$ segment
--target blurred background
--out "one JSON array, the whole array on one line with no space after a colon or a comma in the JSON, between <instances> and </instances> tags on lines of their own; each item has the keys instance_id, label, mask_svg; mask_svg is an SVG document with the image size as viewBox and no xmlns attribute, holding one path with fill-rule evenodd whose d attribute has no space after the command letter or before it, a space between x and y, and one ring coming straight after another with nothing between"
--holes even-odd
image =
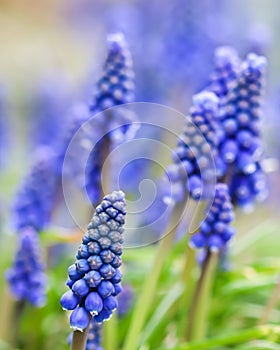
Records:
<instances>
[{"instance_id":1,"label":"blurred background","mask_svg":"<svg viewBox=\"0 0 280 350\"><path fill-rule=\"evenodd\" d=\"M101 73L106 51L106 35L118 31L124 32L132 54L136 77L136 101L153 102L166 105L186 114L191 104L191 96L204 87L213 68L213 51L219 45L230 45L235 47L243 59L251 51L267 56L269 63L267 86L264 111L264 135L265 153L268 158L280 159L280 140L278 135L280 128L280 44L278 37L280 26L279 18L280 4L278 0L171 0L137 0L133 1L85 0L14 1L0 0L0 41L1 45L0 64L0 211L2 229L1 248L6 244L5 237L13 231L9 212L17 186L30 167L33 152L40 145L48 144L63 130L71 107L78 102L88 102ZM236 246L236 252L242 250L243 258L236 263L241 265L256 258L279 257L279 245L274 243L279 239L279 227L280 192L279 173L273 162L269 176L270 196L263 206L239 221L241 233L256 230L256 241L252 246L243 239L244 247ZM42 327L45 333L54 320L53 315L46 318ZM10 264L9 259L0 263L1 272ZM63 279L66 271L62 268L58 275ZM52 288L51 292L57 298L59 293ZM46 348L53 348L50 339ZM52 309L58 307L53 300ZM51 276L51 286L55 283ZM8 243L9 251L13 249ZM55 332L59 332L59 325Z\"/></svg>"}]
</instances>

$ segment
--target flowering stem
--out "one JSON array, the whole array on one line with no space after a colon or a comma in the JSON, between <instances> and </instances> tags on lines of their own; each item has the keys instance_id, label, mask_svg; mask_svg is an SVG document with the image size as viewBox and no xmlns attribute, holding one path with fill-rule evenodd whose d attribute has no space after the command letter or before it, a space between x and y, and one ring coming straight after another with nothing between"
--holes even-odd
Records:
<instances>
[{"instance_id":1,"label":"flowering stem","mask_svg":"<svg viewBox=\"0 0 280 350\"><path fill-rule=\"evenodd\" d=\"M206 331L206 321L208 309L210 295L212 286L213 275L215 270L218 258L218 254L208 251L207 255L203 264L200 277L198 282L196 288L191 304L191 308L189 312L189 317L186 330L186 339L189 341L202 340L205 335Z\"/></svg>"},{"instance_id":2,"label":"flowering stem","mask_svg":"<svg viewBox=\"0 0 280 350\"><path fill-rule=\"evenodd\" d=\"M155 295L157 283L168 252L172 249L175 234L181 217L185 207L185 201L183 201L178 204L174 208L170 222L167 230L168 234L160 241L158 249L155 258L154 263L146 279L142 290L137 301L131 323L124 345L123 350L133 350L137 349L139 337L146 319Z\"/></svg>"},{"instance_id":3,"label":"flowering stem","mask_svg":"<svg viewBox=\"0 0 280 350\"><path fill-rule=\"evenodd\" d=\"M90 319L88 327L82 332L80 331L74 331L73 334L72 342L71 346L71 350L84 350L86 349L87 337L88 332L90 323L92 318L90 315Z\"/></svg>"},{"instance_id":4,"label":"flowering stem","mask_svg":"<svg viewBox=\"0 0 280 350\"><path fill-rule=\"evenodd\" d=\"M15 303L13 319L13 324L12 329L14 330L13 335L13 343L15 347L20 347L20 341L21 343L20 334L20 330L21 322L26 304L26 301L24 300L22 301L18 301Z\"/></svg>"},{"instance_id":5,"label":"flowering stem","mask_svg":"<svg viewBox=\"0 0 280 350\"><path fill-rule=\"evenodd\" d=\"M279 274L277 283L272 293L271 297L270 297L262 315L261 319L260 317L259 325L261 325L265 324L269 321L270 315L272 311L277 305L278 302L280 298L280 276Z\"/></svg>"}]
</instances>

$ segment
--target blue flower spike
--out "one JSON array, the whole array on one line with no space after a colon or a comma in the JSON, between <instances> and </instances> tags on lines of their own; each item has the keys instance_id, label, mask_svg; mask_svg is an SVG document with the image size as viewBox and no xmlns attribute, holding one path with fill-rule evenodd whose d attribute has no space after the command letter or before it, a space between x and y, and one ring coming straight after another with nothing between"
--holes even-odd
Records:
<instances>
[{"instance_id":1,"label":"blue flower spike","mask_svg":"<svg viewBox=\"0 0 280 350\"><path fill-rule=\"evenodd\" d=\"M218 97L214 93L207 91L203 91L193 97L193 104L190 111L190 117L187 117L183 135L180 136L177 147L173 153L173 158L174 164L167 169L167 174L173 186L181 183L182 191L188 191L194 200L198 200L209 196L211 191L210 187L216 175L215 162L218 147L220 130L217 121L219 101ZM175 202L180 201L180 198L172 198Z\"/></svg>"},{"instance_id":2,"label":"blue flower spike","mask_svg":"<svg viewBox=\"0 0 280 350\"><path fill-rule=\"evenodd\" d=\"M229 46L221 46L216 49L214 53L214 70L210 76L209 83L207 90L215 93L219 98L223 99L233 87L235 87L237 83L238 74L240 69L241 62L237 52L235 49Z\"/></svg>"},{"instance_id":3,"label":"blue flower spike","mask_svg":"<svg viewBox=\"0 0 280 350\"><path fill-rule=\"evenodd\" d=\"M190 240L190 246L195 249L208 249L212 252L220 251L227 246L229 241L231 240L235 233L234 228L230 225L234 218L234 214L233 207L229 193L228 187L226 184L218 183L216 187L216 191L214 199L212 204L206 210L207 215L204 222L200 226L198 232L193 235Z\"/></svg>"},{"instance_id":4,"label":"blue flower spike","mask_svg":"<svg viewBox=\"0 0 280 350\"><path fill-rule=\"evenodd\" d=\"M11 292L16 299L20 301L26 301L36 307L44 306L46 299L46 294L45 290L47 282L46 276L44 272L45 267L43 262L38 233L31 227L26 227L19 232L19 245L17 249L13 266L6 271L6 278L10 286Z\"/></svg>"},{"instance_id":5,"label":"blue flower spike","mask_svg":"<svg viewBox=\"0 0 280 350\"><path fill-rule=\"evenodd\" d=\"M265 57L250 53L242 64L238 78L236 87L230 91L226 97L226 101L221 108L220 119L224 133L220 143L219 150L221 158L224 164L224 176L230 172L232 173L229 181L230 194L234 203L242 208L247 209L253 206L255 201L262 200L266 197L267 190L265 176L261 166L262 154L263 154L260 136L260 126L262 111L262 105L265 73L267 64L267 61Z\"/></svg>"},{"instance_id":6,"label":"blue flower spike","mask_svg":"<svg viewBox=\"0 0 280 350\"><path fill-rule=\"evenodd\" d=\"M63 295L60 301L63 309L69 310L73 310L70 319L70 324L73 329L81 331L88 327L90 318L90 313L93 317L93 322L101 323L110 318L113 312L118 307L117 296L122 291L121 284L122 275L119 269L122 263L121 257L122 251L123 236L126 211L125 210L125 194L121 191L115 191L110 194L105 196L101 204L97 206L96 210L88 227L88 231L84 235L76 256L77 260L68 270L69 278L67 282L70 290Z\"/></svg>"}]
</instances>

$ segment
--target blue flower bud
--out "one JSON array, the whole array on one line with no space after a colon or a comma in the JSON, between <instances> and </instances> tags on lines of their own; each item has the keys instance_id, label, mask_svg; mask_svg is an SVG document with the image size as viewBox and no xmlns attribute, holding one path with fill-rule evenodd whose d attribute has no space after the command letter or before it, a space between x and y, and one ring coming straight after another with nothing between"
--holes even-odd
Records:
<instances>
[{"instance_id":1,"label":"blue flower bud","mask_svg":"<svg viewBox=\"0 0 280 350\"><path fill-rule=\"evenodd\" d=\"M111 295L115 291L114 286L112 283L116 283L113 281L112 282L103 280L99 285L98 288L98 293L102 296L100 297L105 298Z\"/></svg>"},{"instance_id":2,"label":"blue flower bud","mask_svg":"<svg viewBox=\"0 0 280 350\"><path fill-rule=\"evenodd\" d=\"M87 328L89 323L89 313L82 307L78 307L71 313L70 320L70 325L73 330L81 331L81 332Z\"/></svg>"},{"instance_id":3,"label":"blue flower bud","mask_svg":"<svg viewBox=\"0 0 280 350\"><path fill-rule=\"evenodd\" d=\"M80 301L80 299L77 295L72 292L72 290L70 290L63 294L63 295L60 300L61 305L63 309L67 310L71 310L75 309L78 305Z\"/></svg>"},{"instance_id":4,"label":"blue flower bud","mask_svg":"<svg viewBox=\"0 0 280 350\"><path fill-rule=\"evenodd\" d=\"M88 285L86 280L84 279L80 279L75 282L72 287L72 291L76 294L81 297L86 296L89 291L89 285Z\"/></svg>"},{"instance_id":5,"label":"blue flower bud","mask_svg":"<svg viewBox=\"0 0 280 350\"><path fill-rule=\"evenodd\" d=\"M100 284L101 280L101 276L99 272L92 270L86 274L84 278L90 288L96 287Z\"/></svg>"},{"instance_id":6,"label":"blue flower bud","mask_svg":"<svg viewBox=\"0 0 280 350\"><path fill-rule=\"evenodd\" d=\"M103 262L101 257L97 255L93 255L88 258L88 263L91 269L96 270L100 270L98 269L102 266Z\"/></svg>"},{"instance_id":7,"label":"blue flower bud","mask_svg":"<svg viewBox=\"0 0 280 350\"><path fill-rule=\"evenodd\" d=\"M114 268L109 264L105 264L101 266L100 270L99 270L101 275L107 280L113 278L115 274L115 268Z\"/></svg>"},{"instance_id":8,"label":"blue flower bud","mask_svg":"<svg viewBox=\"0 0 280 350\"><path fill-rule=\"evenodd\" d=\"M118 304L117 299L113 296L109 296L105 298L103 302L103 308L106 310L114 311L117 308Z\"/></svg>"},{"instance_id":9,"label":"blue flower bud","mask_svg":"<svg viewBox=\"0 0 280 350\"><path fill-rule=\"evenodd\" d=\"M90 312L92 315L96 315L99 313L100 313L103 308L103 302L101 297L99 293L95 292L90 292L87 296L85 300L85 306L86 310Z\"/></svg>"},{"instance_id":10,"label":"blue flower bud","mask_svg":"<svg viewBox=\"0 0 280 350\"><path fill-rule=\"evenodd\" d=\"M85 259L80 259L78 260L77 260L75 264L78 272L81 274L83 274L89 271L90 269L90 267L88 261Z\"/></svg>"}]
</instances>

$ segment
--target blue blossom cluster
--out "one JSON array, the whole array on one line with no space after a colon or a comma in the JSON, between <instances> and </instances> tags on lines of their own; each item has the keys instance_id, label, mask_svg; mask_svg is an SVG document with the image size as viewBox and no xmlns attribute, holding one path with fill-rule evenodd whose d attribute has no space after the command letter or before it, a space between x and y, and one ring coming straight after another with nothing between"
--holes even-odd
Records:
<instances>
[{"instance_id":1,"label":"blue blossom cluster","mask_svg":"<svg viewBox=\"0 0 280 350\"><path fill-rule=\"evenodd\" d=\"M43 146L36 151L34 164L30 172L21 186L16 196L15 203L13 208L15 225L17 230L30 226L34 228L37 232L42 231L49 222L50 217L57 192L58 179L54 176L56 164L56 158L51 148L46 146Z\"/></svg>"},{"instance_id":2,"label":"blue blossom cluster","mask_svg":"<svg viewBox=\"0 0 280 350\"><path fill-rule=\"evenodd\" d=\"M212 252L219 251L225 247L228 243L235 233L235 229L230 225L234 218L234 214L233 207L229 193L228 187L226 184L218 183L216 186L215 196L213 201L206 210L206 217L200 226L198 232L193 235L190 239L190 246L194 248L199 249L209 250Z\"/></svg>"},{"instance_id":3,"label":"blue blossom cluster","mask_svg":"<svg viewBox=\"0 0 280 350\"><path fill-rule=\"evenodd\" d=\"M90 110L95 113L99 111L103 111L111 107L122 104L133 102L134 98L134 75L131 55L124 37L122 33L108 35L108 55L104 67L103 74L97 84L97 90L94 96L94 98L90 106Z\"/></svg>"},{"instance_id":4,"label":"blue blossom cluster","mask_svg":"<svg viewBox=\"0 0 280 350\"><path fill-rule=\"evenodd\" d=\"M116 296L122 291L121 284L122 275L119 269L122 263L121 259L123 238L122 237L125 214L125 200L123 191L114 191L112 194L105 196L101 204L97 206L96 211L92 218L87 231L83 238L77 254L77 261L69 267L68 272L69 277L67 283L70 290L63 295L61 299L61 304L64 309L73 311L70 318L70 324L73 329L81 331L88 327L90 319L89 314L93 316L94 320L100 323L110 318L113 311L118 307Z\"/></svg>"},{"instance_id":5,"label":"blue blossom cluster","mask_svg":"<svg viewBox=\"0 0 280 350\"><path fill-rule=\"evenodd\" d=\"M190 117L186 118L186 122L184 130L184 134L180 136L178 144L173 153L173 160L175 164L171 166L167 169L167 173L172 183L181 185L181 190L175 192L179 194L185 193L187 188L192 198L196 200L208 197L211 191L210 187L216 175L214 161L217 154L217 150L219 139L219 127L217 122L218 106L219 101L217 96L213 92L203 91L193 97L193 105L190 111ZM178 197L175 201L183 199Z\"/></svg>"},{"instance_id":6,"label":"blue blossom cluster","mask_svg":"<svg viewBox=\"0 0 280 350\"><path fill-rule=\"evenodd\" d=\"M226 96L231 89L237 85L237 79L240 67L240 59L236 50L229 46L221 46L216 49L214 53L214 70L210 76L208 85L206 90L214 92L221 100L220 104L223 100L222 98Z\"/></svg>"},{"instance_id":7,"label":"blue blossom cluster","mask_svg":"<svg viewBox=\"0 0 280 350\"><path fill-rule=\"evenodd\" d=\"M242 64L236 87L231 90L226 97L226 100L220 111L220 120L224 133L219 146L219 153L225 165L224 172L224 177L229 184L230 191L233 202L242 207L246 207L251 206L255 199L261 199L265 197L266 193L266 185L265 178L261 166L262 150L260 138L260 124L262 101L262 97L264 82L264 74L267 62L265 57L250 53Z\"/></svg>"},{"instance_id":8,"label":"blue blossom cluster","mask_svg":"<svg viewBox=\"0 0 280 350\"><path fill-rule=\"evenodd\" d=\"M46 298L45 289L47 281L44 271L44 265L42 261L42 253L40 248L39 237L36 231L31 227L25 227L20 232L18 242L18 246L13 265L6 273L6 278L9 283L11 292L18 301L27 301L37 307L44 305Z\"/></svg>"}]
</instances>

